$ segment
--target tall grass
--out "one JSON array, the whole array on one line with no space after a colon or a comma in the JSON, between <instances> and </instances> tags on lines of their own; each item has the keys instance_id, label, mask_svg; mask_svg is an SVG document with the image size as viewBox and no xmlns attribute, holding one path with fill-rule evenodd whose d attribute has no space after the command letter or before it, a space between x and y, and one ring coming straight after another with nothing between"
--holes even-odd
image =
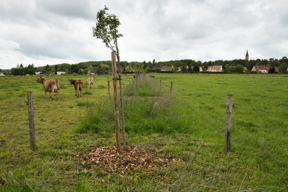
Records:
<instances>
[{"instance_id":1,"label":"tall grass","mask_svg":"<svg viewBox=\"0 0 288 192\"><path fill-rule=\"evenodd\" d=\"M145 96L147 97L129 97L129 95L134 95L134 88L135 82L127 86L124 91L124 95L126 95L123 100L125 124L125 129L127 133L144 133L148 134L157 133L165 133L167 134L175 132L184 133L188 133L192 131L194 118L191 118L191 112L188 108L182 107L186 104L176 98L171 98L169 94L165 93L168 90L161 89L154 79L146 75L140 75L138 83L138 95ZM81 133L91 131L97 133L106 132L110 133L114 131L114 104L112 100L109 100L101 106L92 106L89 111L87 116L76 129L76 132Z\"/></svg>"}]
</instances>

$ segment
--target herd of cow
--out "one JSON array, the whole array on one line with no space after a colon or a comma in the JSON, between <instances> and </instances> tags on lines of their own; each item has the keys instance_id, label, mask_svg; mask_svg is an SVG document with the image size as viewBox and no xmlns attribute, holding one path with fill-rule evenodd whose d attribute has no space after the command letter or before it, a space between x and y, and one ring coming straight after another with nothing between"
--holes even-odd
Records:
<instances>
[{"instance_id":1,"label":"herd of cow","mask_svg":"<svg viewBox=\"0 0 288 192\"><path fill-rule=\"evenodd\" d=\"M40 76L37 80L36 82L39 83L41 83L45 92L45 98L47 98L47 92L49 92L50 93L50 97L53 101L54 92L57 92L57 100L59 96L59 88L60 82L58 79L54 79L50 80L51 79L45 79ZM74 85L75 92L75 96L79 97L79 95L81 98L81 94L83 86L83 81L79 79L79 80L68 79L68 80L70 83L70 85ZM94 81L93 77L89 77L87 81L89 85L90 90L91 89L94 82ZM51 97L51 92L52 92L52 96ZM79 91L80 92L80 96L79 93Z\"/></svg>"}]
</instances>

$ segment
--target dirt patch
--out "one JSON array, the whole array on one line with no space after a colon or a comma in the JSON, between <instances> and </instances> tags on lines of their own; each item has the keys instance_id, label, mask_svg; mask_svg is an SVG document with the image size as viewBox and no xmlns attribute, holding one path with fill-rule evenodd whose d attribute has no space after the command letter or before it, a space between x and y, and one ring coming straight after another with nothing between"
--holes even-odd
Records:
<instances>
[{"instance_id":1,"label":"dirt patch","mask_svg":"<svg viewBox=\"0 0 288 192\"><path fill-rule=\"evenodd\" d=\"M94 165L94 168L108 166L107 173L114 173L117 169L123 173L124 171L129 169L131 170L139 168L153 168L151 167L165 168L169 162L176 162L176 159L172 158L165 158L163 153L159 158L155 153L151 152L147 152L143 149L138 148L134 146L126 146L125 148L121 147L120 151L118 153L115 146L104 146L106 147L95 148L88 154L76 153L71 156L76 160L81 160L83 165L90 162Z\"/></svg>"}]
</instances>

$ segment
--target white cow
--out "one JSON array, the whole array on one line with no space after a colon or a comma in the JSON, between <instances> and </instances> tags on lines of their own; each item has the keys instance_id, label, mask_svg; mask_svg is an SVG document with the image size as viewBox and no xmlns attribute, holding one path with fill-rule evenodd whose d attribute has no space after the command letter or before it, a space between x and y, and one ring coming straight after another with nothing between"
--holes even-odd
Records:
<instances>
[{"instance_id":1,"label":"white cow","mask_svg":"<svg viewBox=\"0 0 288 192\"><path fill-rule=\"evenodd\" d=\"M87 81L89 85L90 90L91 89L94 82L94 81L93 77L90 77L90 79L89 77Z\"/></svg>"}]
</instances>

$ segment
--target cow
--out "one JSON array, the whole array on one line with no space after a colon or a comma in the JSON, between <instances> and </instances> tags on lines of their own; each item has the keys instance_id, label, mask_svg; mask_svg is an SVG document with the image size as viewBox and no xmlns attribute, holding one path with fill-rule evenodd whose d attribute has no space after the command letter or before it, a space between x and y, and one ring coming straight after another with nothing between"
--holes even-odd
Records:
<instances>
[{"instance_id":1,"label":"cow","mask_svg":"<svg viewBox=\"0 0 288 192\"><path fill-rule=\"evenodd\" d=\"M40 75L40 76L37 80L36 82L38 83L42 83L44 91L45 91L45 99L47 99L47 92L50 92L50 97L53 101L54 91L58 92L57 93L57 100L59 96L59 85L60 81L57 79L50 80L42 78L42 75ZM52 91L52 95L51 97L51 93Z\"/></svg>"},{"instance_id":2,"label":"cow","mask_svg":"<svg viewBox=\"0 0 288 192\"><path fill-rule=\"evenodd\" d=\"M89 85L90 90L91 89L94 82L94 81L93 77L90 77L90 79L89 77L87 81Z\"/></svg>"},{"instance_id":3,"label":"cow","mask_svg":"<svg viewBox=\"0 0 288 192\"><path fill-rule=\"evenodd\" d=\"M71 86L73 83L75 91L75 96L79 97L79 90L80 92L80 96L81 98L81 94L83 85L83 81L82 80L78 80L68 79L68 80L70 83Z\"/></svg>"}]
</instances>

